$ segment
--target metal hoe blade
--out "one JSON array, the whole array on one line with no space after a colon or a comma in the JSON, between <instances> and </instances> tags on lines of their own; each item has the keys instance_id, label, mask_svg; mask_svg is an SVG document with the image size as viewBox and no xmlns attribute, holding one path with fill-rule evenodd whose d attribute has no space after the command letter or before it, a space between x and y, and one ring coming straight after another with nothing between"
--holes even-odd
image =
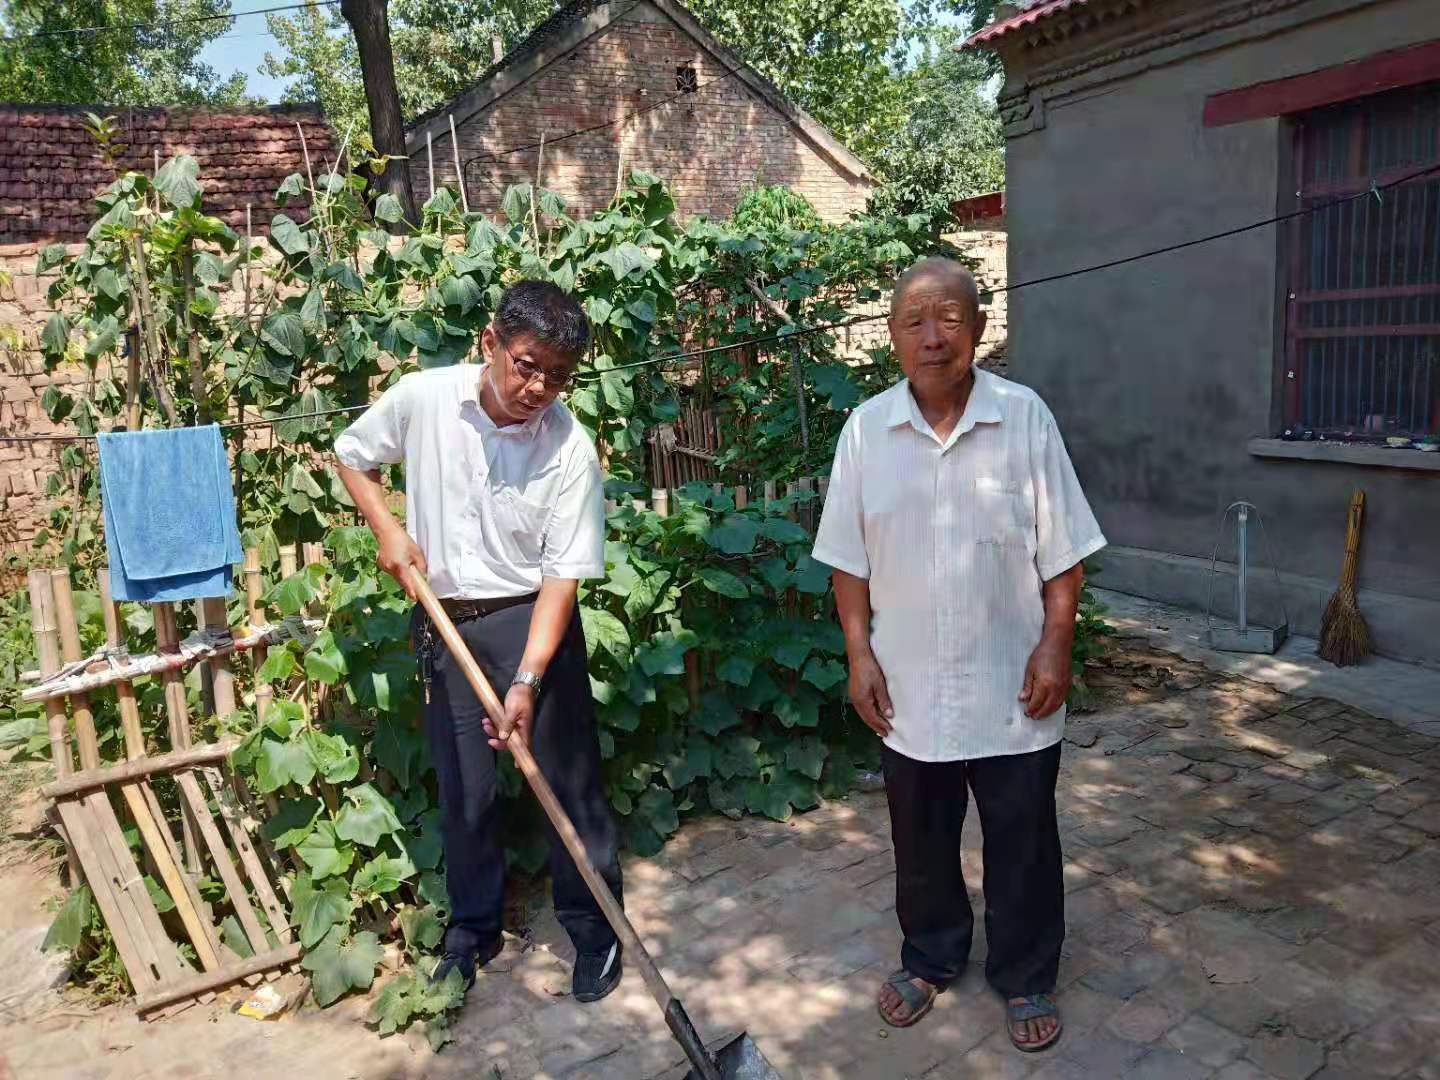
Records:
<instances>
[{"instance_id":1,"label":"metal hoe blade","mask_svg":"<svg viewBox=\"0 0 1440 1080\"><path fill-rule=\"evenodd\" d=\"M769 1062L754 1041L743 1032L719 1049L715 1056L716 1063L723 1080L784 1080L781 1073ZM700 1073L692 1068L685 1076L685 1080L702 1080Z\"/></svg>"}]
</instances>

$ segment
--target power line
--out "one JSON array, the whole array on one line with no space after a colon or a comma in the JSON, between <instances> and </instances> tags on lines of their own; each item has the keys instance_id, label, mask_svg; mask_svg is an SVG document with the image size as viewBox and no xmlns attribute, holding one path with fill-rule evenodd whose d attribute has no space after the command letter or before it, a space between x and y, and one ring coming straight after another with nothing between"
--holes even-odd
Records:
<instances>
[{"instance_id":1,"label":"power line","mask_svg":"<svg viewBox=\"0 0 1440 1080\"><path fill-rule=\"evenodd\" d=\"M269 14L302 9L336 6L341 0L309 0L306 2L244 11L176 19L158 23L124 23L45 30L0 38L0 42L11 43L40 38L60 37L112 31L130 31L161 30L176 26L230 20L249 15Z\"/></svg>"},{"instance_id":2,"label":"power line","mask_svg":"<svg viewBox=\"0 0 1440 1080\"><path fill-rule=\"evenodd\" d=\"M1367 190L1234 228L1116 259L989 290L991 294L1009 293L1017 290L1068 279L1129 264L1308 216L1367 198L1380 198L1383 192L1440 172L1439 163L1381 184L1373 183ZM887 312L806 327L789 328L778 333L726 344L668 354L599 371L586 371L578 377L589 381L599 379L609 372L629 370L703 357L753 346L797 338L888 318ZM219 425L223 429L269 426L289 421L362 411L368 404ZM73 442L93 440L95 435L55 435L21 436L0 435L0 442L22 443L35 442Z\"/></svg>"}]
</instances>

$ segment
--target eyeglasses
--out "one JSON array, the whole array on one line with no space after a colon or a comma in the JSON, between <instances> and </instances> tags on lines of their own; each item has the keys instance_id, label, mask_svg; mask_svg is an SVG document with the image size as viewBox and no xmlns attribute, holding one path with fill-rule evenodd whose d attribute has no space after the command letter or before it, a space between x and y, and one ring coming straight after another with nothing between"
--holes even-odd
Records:
<instances>
[{"instance_id":1,"label":"eyeglasses","mask_svg":"<svg viewBox=\"0 0 1440 1080\"><path fill-rule=\"evenodd\" d=\"M501 345L510 357L512 366L515 372L527 385L538 377L542 379L547 389L558 391L564 390L570 383L572 379L571 372L549 372L533 361L520 357L516 357L502 341Z\"/></svg>"}]
</instances>

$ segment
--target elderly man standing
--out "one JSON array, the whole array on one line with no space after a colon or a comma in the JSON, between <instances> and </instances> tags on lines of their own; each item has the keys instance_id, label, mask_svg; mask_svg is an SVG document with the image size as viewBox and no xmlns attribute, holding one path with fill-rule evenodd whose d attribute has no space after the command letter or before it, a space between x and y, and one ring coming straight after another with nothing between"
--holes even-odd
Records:
<instances>
[{"instance_id":1,"label":"elderly man standing","mask_svg":"<svg viewBox=\"0 0 1440 1080\"><path fill-rule=\"evenodd\" d=\"M884 741L882 752L897 871L897 912L904 938L900 968L880 988L877 1006L886 1023L906 1027L920 1020L967 963L974 928L959 856L969 788L983 828L987 981L1005 999L1012 1043L1028 1053L1053 1045L1062 1030L1053 994L1065 928L1061 857L1055 801L1065 700L1072 680L1071 653L1084 559L1106 543L1075 476L1052 414L1034 392L973 366L985 323L974 279L957 261L930 257L909 268L896 283L889 322L890 337L906 379L858 407L840 436L813 557L831 568L849 658L849 697L864 720Z\"/></svg>"}]
</instances>

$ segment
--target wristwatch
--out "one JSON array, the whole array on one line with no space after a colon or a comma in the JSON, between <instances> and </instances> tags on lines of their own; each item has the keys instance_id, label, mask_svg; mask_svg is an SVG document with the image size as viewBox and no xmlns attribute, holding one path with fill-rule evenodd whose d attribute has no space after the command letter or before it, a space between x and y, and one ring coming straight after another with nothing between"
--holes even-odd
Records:
<instances>
[{"instance_id":1,"label":"wristwatch","mask_svg":"<svg viewBox=\"0 0 1440 1080\"><path fill-rule=\"evenodd\" d=\"M538 696L542 683L542 677L534 672L526 671L518 671L512 680L512 685L520 684L530 687L534 693Z\"/></svg>"}]
</instances>

